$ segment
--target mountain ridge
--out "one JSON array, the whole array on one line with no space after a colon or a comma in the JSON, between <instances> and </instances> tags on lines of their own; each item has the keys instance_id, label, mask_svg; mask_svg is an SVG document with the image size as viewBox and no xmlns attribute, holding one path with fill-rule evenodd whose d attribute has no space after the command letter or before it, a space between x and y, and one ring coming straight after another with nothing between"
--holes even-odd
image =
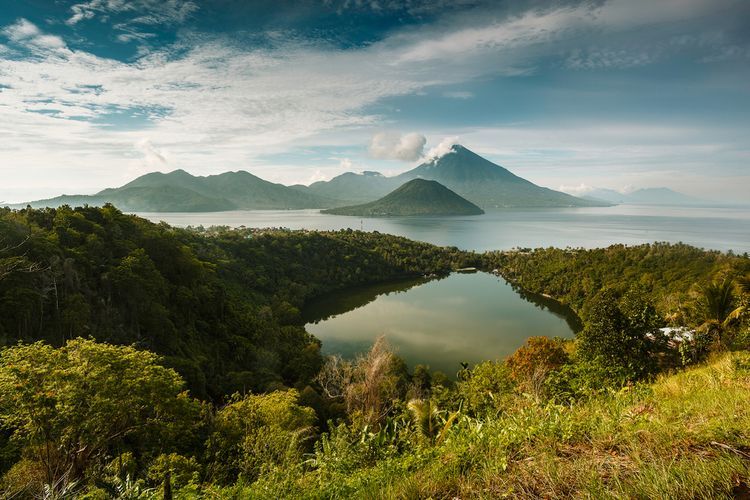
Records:
<instances>
[{"instance_id":1,"label":"mountain ridge","mask_svg":"<svg viewBox=\"0 0 750 500\"><path fill-rule=\"evenodd\" d=\"M149 172L117 188L107 188L93 195L66 195L28 202L32 207L113 203L123 210L139 212L205 212L235 210L294 209L330 208L368 203L380 199L408 181L419 178L436 181L453 192L480 207L502 208L607 206L612 203L606 201L580 198L537 185L488 160L460 145L453 145L448 153L429 160L402 174L388 177L372 170L361 173L346 172L328 181L318 181L307 186L272 183L243 170L205 176L195 176L181 169L168 172Z\"/></svg>"},{"instance_id":2,"label":"mountain ridge","mask_svg":"<svg viewBox=\"0 0 750 500\"><path fill-rule=\"evenodd\" d=\"M300 192L290 187L264 180L243 170L206 176L195 176L181 169L177 169L168 173L152 172L139 177L117 188L107 188L93 195L65 195L53 198L28 202L33 207L37 207L67 204L79 204L102 205L106 203L113 203L123 210L142 212L206 212L236 210L326 208L335 205L336 202L310 193Z\"/></svg>"}]
</instances>

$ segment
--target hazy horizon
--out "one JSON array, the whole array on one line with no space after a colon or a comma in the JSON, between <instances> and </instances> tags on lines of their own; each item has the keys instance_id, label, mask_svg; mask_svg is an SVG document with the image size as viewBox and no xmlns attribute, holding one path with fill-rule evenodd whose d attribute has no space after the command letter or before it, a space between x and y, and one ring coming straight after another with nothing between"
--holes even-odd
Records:
<instances>
[{"instance_id":1,"label":"hazy horizon","mask_svg":"<svg viewBox=\"0 0 750 500\"><path fill-rule=\"evenodd\" d=\"M664 186L695 197L745 203L750 184L750 3L734 0L497 2L481 1L341 1L275 3L184 0L80 0L49 3L13 2L0 13L0 202L16 203L68 194L89 194L120 185L148 172L182 169L199 176L242 170L285 185L327 180L346 171L376 170L388 176L404 172L454 141L538 185L581 195L596 187L623 191Z\"/></svg>"},{"instance_id":2,"label":"hazy horizon","mask_svg":"<svg viewBox=\"0 0 750 500\"><path fill-rule=\"evenodd\" d=\"M667 186L650 186L646 187L629 185L621 188L602 186L582 186L560 186L559 188L551 187L562 192L576 196L589 196L596 197L597 191L612 191L626 196L635 192L652 189L672 189ZM26 199L17 201L7 200L0 200L0 204L19 206L27 202L37 201L62 196L88 196L93 195L105 189L122 187L118 186L107 186L95 189L90 192L58 193L46 198ZM737 205L741 206L750 205L749 200L725 201L703 197L695 197L691 204L699 204L704 203L708 206ZM180 168L169 170L157 170L143 174L141 176L153 173L160 173L167 174L182 171L196 177L205 177L227 173L247 172L254 175L251 171L243 169L207 174L196 174ZM428 162L438 158L435 156L431 157L427 155L419 161ZM352 170L346 171L360 174L364 171L372 170L364 169L356 172ZM295 183L307 185L320 181L314 180L304 183ZM136 179L128 179L125 184ZM679 194L685 194L678 191L673 191ZM294 184L283 184L289 186ZM331 179L323 179L326 181Z\"/></svg>"}]
</instances>

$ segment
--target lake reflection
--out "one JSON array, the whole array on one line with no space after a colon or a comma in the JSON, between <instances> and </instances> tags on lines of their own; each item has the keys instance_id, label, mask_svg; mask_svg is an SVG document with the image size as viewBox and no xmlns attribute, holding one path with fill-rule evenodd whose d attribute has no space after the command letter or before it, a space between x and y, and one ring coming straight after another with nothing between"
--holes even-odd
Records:
<instances>
[{"instance_id":1,"label":"lake reflection","mask_svg":"<svg viewBox=\"0 0 750 500\"><path fill-rule=\"evenodd\" d=\"M427 282L416 280L346 291L323 298L310 304L304 312L307 330L322 340L324 353L341 355L349 358L368 349L379 335L383 334L412 368L416 364L424 364L453 376L460 367L459 363L463 361L473 365L484 360L503 358L516 350L529 336L572 337L573 331L562 309L553 311L541 304L536 305L522 298L502 279L488 273L453 274L446 278Z\"/></svg>"}]
</instances>

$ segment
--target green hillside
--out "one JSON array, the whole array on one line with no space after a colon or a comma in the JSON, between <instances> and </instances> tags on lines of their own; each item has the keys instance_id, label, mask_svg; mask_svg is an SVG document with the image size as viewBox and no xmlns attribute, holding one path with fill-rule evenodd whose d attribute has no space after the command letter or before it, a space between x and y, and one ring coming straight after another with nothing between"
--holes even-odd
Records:
<instances>
[{"instance_id":1,"label":"green hillside","mask_svg":"<svg viewBox=\"0 0 750 500\"><path fill-rule=\"evenodd\" d=\"M387 177L377 172L367 171L361 173L347 172L337 176L329 181L319 181L307 186L293 186L301 191L336 200L340 200L346 204L359 204L379 199L395 189L403 183L396 180L392 177Z\"/></svg>"},{"instance_id":2,"label":"green hillside","mask_svg":"<svg viewBox=\"0 0 750 500\"><path fill-rule=\"evenodd\" d=\"M109 188L90 196L77 195L71 196L67 195L50 199L34 201L29 203L33 208L56 207L64 204L101 206L111 202L126 211L145 212L181 212L272 209L290 209L319 208L332 206L333 202L310 193L303 193L283 185L269 182L244 171L230 172L204 177L194 176L182 170L176 170L167 174L157 172L146 174L118 188Z\"/></svg>"},{"instance_id":3,"label":"green hillside","mask_svg":"<svg viewBox=\"0 0 750 500\"><path fill-rule=\"evenodd\" d=\"M371 217L384 216L442 215L482 215L484 211L472 203L458 195L438 182L421 179L415 179L407 182L381 199L365 204L324 210L323 213L329 214Z\"/></svg>"},{"instance_id":4,"label":"green hillside","mask_svg":"<svg viewBox=\"0 0 750 500\"><path fill-rule=\"evenodd\" d=\"M299 326L299 311L307 300L343 287L433 273L444 274L454 267L452 259L465 255L387 235L351 233L316 233L244 230L205 234L172 228L122 213L111 205L100 208L93 207L11 211L0 208L0 347L22 340L45 340L56 345L76 336L91 336L101 341L139 345L164 356L189 381L192 392L217 398L240 389L265 390L269 384L300 382L301 355L313 363L319 358L318 343Z\"/></svg>"}]
</instances>

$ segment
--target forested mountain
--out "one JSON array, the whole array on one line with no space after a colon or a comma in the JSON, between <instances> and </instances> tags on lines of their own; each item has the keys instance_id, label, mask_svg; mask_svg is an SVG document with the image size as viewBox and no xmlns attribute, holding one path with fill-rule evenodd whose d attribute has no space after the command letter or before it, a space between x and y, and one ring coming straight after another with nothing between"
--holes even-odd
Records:
<instances>
[{"instance_id":1,"label":"forested mountain","mask_svg":"<svg viewBox=\"0 0 750 500\"><path fill-rule=\"evenodd\" d=\"M373 201L387 194L400 185L394 178L385 176L377 172L367 171L361 173L347 172L335 177L329 181L319 181L306 186L297 185L292 187L304 192L309 192L322 197L341 200L347 203L360 203Z\"/></svg>"},{"instance_id":2,"label":"forested mountain","mask_svg":"<svg viewBox=\"0 0 750 500\"><path fill-rule=\"evenodd\" d=\"M182 212L266 209L288 209L319 208L332 206L336 203L310 193L300 192L284 185L272 183L244 171L230 172L203 177L192 175L182 170L176 170L166 174L158 172L146 174L118 188L109 188L90 196L77 195L73 196L66 195L55 198L30 202L31 207L57 207L65 204L101 206L107 203L113 203L123 210L139 212Z\"/></svg>"},{"instance_id":3,"label":"forested mountain","mask_svg":"<svg viewBox=\"0 0 750 500\"><path fill-rule=\"evenodd\" d=\"M367 217L388 216L435 215L480 215L485 212L475 205L444 186L437 182L418 178L407 182L381 199L365 204L324 210L323 213L338 215L363 216Z\"/></svg>"},{"instance_id":4,"label":"forested mountain","mask_svg":"<svg viewBox=\"0 0 750 500\"><path fill-rule=\"evenodd\" d=\"M220 230L202 234L152 223L109 206L101 208L0 210L0 345L9 345L21 341L45 340L55 345L79 336L120 344L132 344L166 356L167 365L175 367L187 380L194 394L219 398L241 389L264 390L276 384L291 385L311 380L320 366L319 343L300 327L299 310L308 299L343 287L408 276L442 274L474 257L469 254L382 234L346 231L326 233L242 230Z\"/></svg>"},{"instance_id":5,"label":"forested mountain","mask_svg":"<svg viewBox=\"0 0 750 500\"><path fill-rule=\"evenodd\" d=\"M183 170L177 170L167 173L154 172L142 176L118 188L109 188L92 195L64 195L54 198L34 201L27 203L35 208L84 205L101 206L109 202L126 211L141 212L204 212L234 210L327 208L374 201L382 197L409 181L417 178L436 181L480 207L551 207L606 206L608 201L579 198L536 185L483 158L460 145L454 145L450 152L397 176L389 177L370 171L359 174L348 172L327 181L319 181L308 186L300 185L286 186L266 181L245 171L229 172L204 177L191 175Z\"/></svg>"}]
</instances>

